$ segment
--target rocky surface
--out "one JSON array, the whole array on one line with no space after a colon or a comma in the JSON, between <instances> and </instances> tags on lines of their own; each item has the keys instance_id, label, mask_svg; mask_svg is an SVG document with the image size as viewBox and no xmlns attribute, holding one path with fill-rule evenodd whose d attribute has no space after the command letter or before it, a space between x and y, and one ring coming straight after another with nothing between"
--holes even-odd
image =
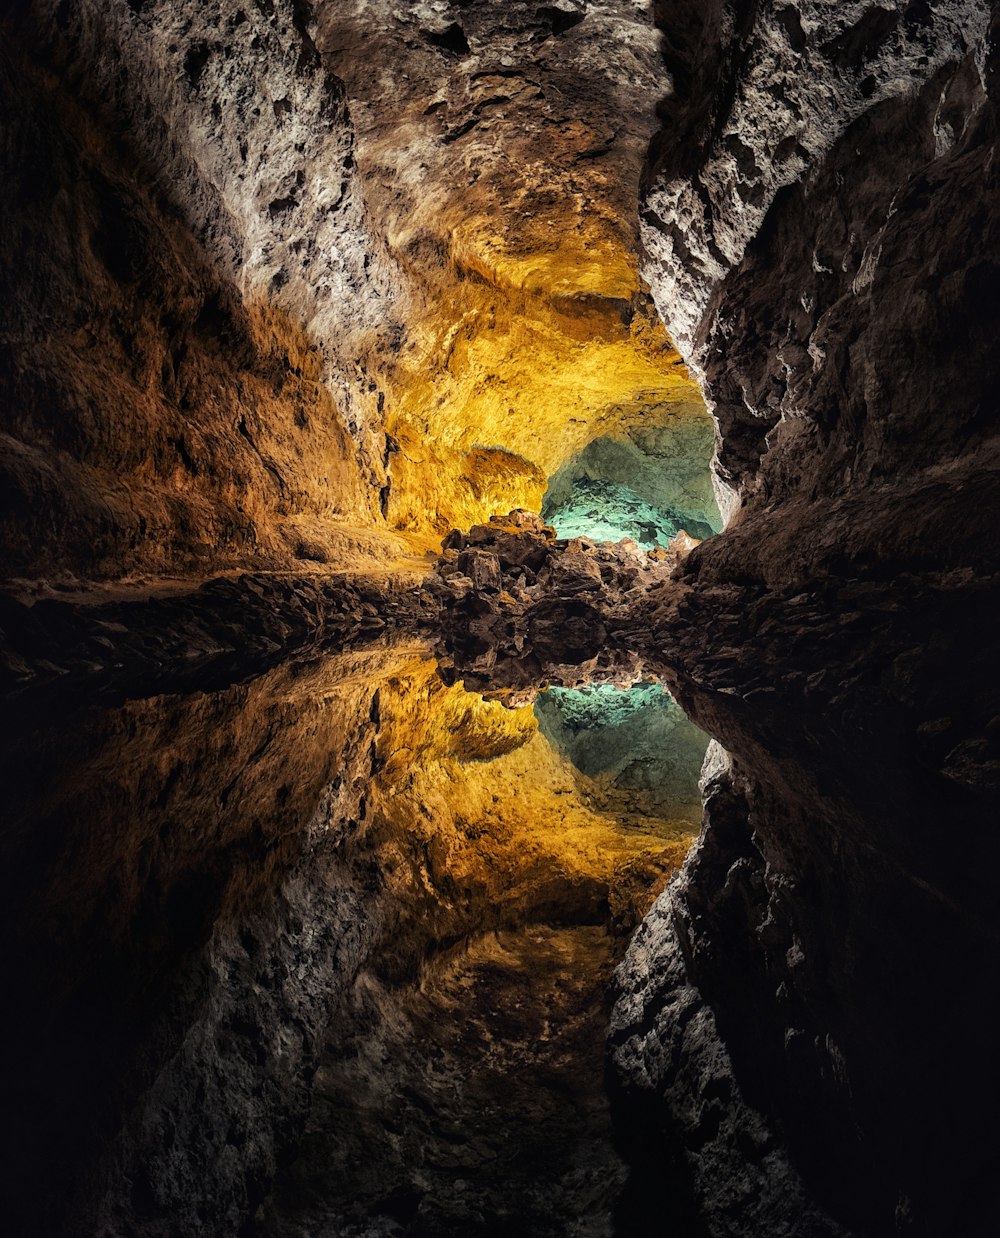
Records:
<instances>
[{"instance_id":1,"label":"rocky surface","mask_svg":"<svg viewBox=\"0 0 1000 1238\"><path fill-rule=\"evenodd\" d=\"M0 688L17 689L65 677L90 694L116 688L174 690L189 680L204 684L216 676L256 672L309 646L338 650L386 635L415 636L436 626L437 608L434 597L421 588L424 573L412 567L374 574L245 573L215 578L197 588L130 587L119 600L100 600L100 594L75 601L49 597L28 603L0 595L0 635L3 641Z\"/></svg>"},{"instance_id":2,"label":"rocky surface","mask_svg":"<svg viewBox=\"0 0 1000 1238\"><path fill-rule=\"evenodd\" d=\"M811 1193L842 1222L866 1234L988 1234L992 1225L987 1165L996 1145L978 1135L975 1098L995 1094L997 940L985 875L996 868L995 642L991 620L998 603L993 515L997 508L993 297L980 294L997 272L995 71L988 4L890 5L805 4L675 6L660 18L676 89L646 180L644 272L687 360L701 375L721 432L718 470L730 526L692 551L662 599L657 640L675 665L680 703L732 755L726 824L711 814L684 876L649 923L621 977L615 1052L635 1108L678 1143L712 1233L747 1233L730 1200L767 1212L767 1232L813 1232L784 1167L755 1178L770 1156L766 1140L743 1168L722 1168L734 1131L689 1100L710 1094L719 1057L649 1033L683 1008L710 1012L743 1097L789 1150ZM949 822L961 822L961 841L946 842Z\"/></svg>"},{"instance_id":3,"label":"rocky surface","mask_svg":"<svg viewBox=\"0 0 1000 1238\"><path fill-rule=\"evenodd\" d=\"M443 600L439 640L443 673L461 677L467 686L492 693L541 687L549 680L566 685L603 678L626 684L639 680L644 661L663 662L644 629L643 603L655 588L670 597L674 568L696 543L681 531L668 546L645 552L632 540L600 545L583 538L559 539L540 517L516 510L463 533L456 530L447 536L430 588Z\"/></svg>"},{"instance_id":4,"label":"rocky surface","mask_svg":"<svg viewBox=\"0 0 1000 1238\"><path fill-rule=\"evenodd\" d=\"M390 263L367 220L353 169L353 136L343 86L321 63L312 38L309 6L279 0L244 5L74 4L40 0L10 6L2 19L0 90L6 117L1 158L5 176L0 374L3 390L3 577L50 578L61 571L87 581L138 571L204 573L232 566L293 566L296 560L327 560L345 549L335 527L375 522L388 444L377 423L375 383L355 377L358 356L389 325Z\"/></svg>"},{"instance_id":5,"label":"rocky surface","mask_svg":"<svg viewBox=\"0 0 1000 1238\"><path fill-rule=\"evenodd\" d=\"M600 1068L604 986L630 932L687 850L691 823L623 823L588 802L571 770L539 733L531 706L511 710L443 682L424 648L383 643L332 656L308 652L235 684L203 681L102 702L63 683L30 687L1 701L4 734L3 937L9 948L5 977L19 994L19 1017L4 1025L2 1054L19 1069L5 1076L4 1210L13 1233L189 1234L242 1232L260 1211L261 1232L282 1232L301 1215L394 1217L406 1205L427 1224L474 1226L514 1184L551 1232L599 1199L605 1224L625 1170L616 1153ZM496 1126L483 1109L510 1099L506 1070L523 1067L518 1105ZM555 1140L547 1160L527 1153L527 1140ZM452 1190L464 1163L475 1183L464 1197ZM456 1123L470 1130L467 1152L456 1157ZM578 1137L581 1113L596 1146ZM341 1107L352 1102L349 1139Z\"/></svg>"},{"instance_id":6,"label":"rocky surface","mask_svg":"<svg viewBox=\"0 0 1000 1238\"><path fill-rule=\"evenodd\" d=\"M0 271L4 507L0 515L3 579L114 579L137 573L196 575L342 561L357 552L357 529L375 530L365 553L378 560L399 552L389 528L436 550L440 534L518 505L539 505L549 474L597 433L654 432L665 417L711 425L636 273L635 191L655 104L666 82L647 8L616 0L575 10L516 3L447 12L439 5L311 4L290 0L221 1L195 6L19 0L2 18L2 107L9 117L0 154L8 191L0 241L9 259Z\"/></svg>"},{"instance_id":7,"label":"rocky surface","mask_svg":"<svg viewBox=\"0 0 1000 1238\"><path fill-rule=\"evenodd\" d=\"M595 541L616 541L629 536L647 548L666 543L682 528L700 539L718 531L722 524L711 487L710 464L715 445L714 426L690 417L660 419L659 424L634 430L624 439L597 437L551 476L543 502L542 515L563 536L586 536Z\"/></svg>"},{"instance_id":8,"label":"rocky surface","mask_svg":"<svg viewBox=\"0 0 1000 1238\"><path fill-rule=\"evenodd\" d=\"M438 537L519 506L537 511L549 476L594 437L654 431L670 420L712 432L699 395L658 320L637 272L636 192L657 102L668 87L648 4L629 0L588 0L587 4L541 5L525 0L483 5L355 0L318 7L317 44L351 95L358 170L369 206L407 280L406 329L387 380L386 422L400 449L392 453L386 507L391 521L416 533L431 527Z\"/></svg>"},{"instance_id":9,"label":"rocky surface","mask_svg":"<svg viewBox=\"0 0 1000 1238\"><path fill-rule=\"evenodd\" d=\"M611 1051L618 1123L635 1168L622 1226L666 1227L653 1181L665 1174L693 1232L980 1238L995 1229L992 1182L1000 966L995 907L1000 740L997 676L997 18L986 0L709 0L648 6L640 3L348 4L19 0L0 17L0 150L6 198L0 225L3 606L10 805L3 837L11 991L26 1014L6 1026L13 1084L10 1216L26 1231L237 1233L256 1213L279 1233L297 1210L265 1202L272 1181L316 1181L283 1161L307 1127L320 1151L337 1140L308 1116L320 1062L331 1068L330 1107L365 1067L335 1068L337 1018L380 1029L368 1049L399 1043L482 979L478 962L421 970L450 946L544 922L556 933L628 928L681 857L686 836L639 838L584 796L524 707L543 683L664 681L689 716L724 747L699 845L637 936L619 974ZM560 537L514 507L563 502L582 478L625 486L660 511L659 457L710 429L695 376L716 419L720 535L652 552ZM446 682L369 648L336 690L293 663L253 678L291 648L343 644L438 621ZM670 467L680 513L715 515L688 462ZM371 1200L366 1225L420 1225L405 1195ZM456 527L428 585L401 559ZM468 705L457 678L503 699ZM100 686L114 706L101 722L87 696ZM355 977L383 997L351 1005ZM409 1113L440 1098L418 1086Z\"/></svg>"}]
</instances>

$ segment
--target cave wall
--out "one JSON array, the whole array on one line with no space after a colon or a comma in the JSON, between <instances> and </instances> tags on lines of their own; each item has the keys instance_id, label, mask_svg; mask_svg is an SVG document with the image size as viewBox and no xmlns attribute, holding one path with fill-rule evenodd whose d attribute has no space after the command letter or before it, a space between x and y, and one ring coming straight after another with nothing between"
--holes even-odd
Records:
<instances>
[{"instance_id":1,"label":"cave wall","mask_svg":"<svg viewBox=\"0 0 1000 1238\"><path fill-rule=\"evenodd\" d=\"M425 1066L426 1041L397 1039L400 1015L452 956L500 949L495 934L587 929L606 967L684 856L693 826L643 831L589 798L569 766L540 735L530 704L513 710L442 681L425 646L396 642L288 657L268 671L179 692L161 680L154 691L65 692L65 685L44 685L2 698L0 771L6 791L0 931L10 951L5 974L19 1007L1 1033L4 1059L18 1066L5 1080L3 1208L14 1232L192 1235L241 1232L295 1157L308 1120L323 1103L323 1065L352 1059L348 1041L364 1044L358 1092L391 1089L384 1069L365 1079L365 1060L389 1052L402 1079ZM367 1187L392 1184L398 1151L366 1175Z\"/></svg>"},{"instance_id":2,"label":"cave wall","mask_svg":"<svg viewBox=\"0 0 1000 1238\"><path fill-rule=\"evenodd\" d=\"M151 3L60 4L42 1L11 6L2 22L3 154L6 206L3 217L4 571L9 576L119 577L134 572L197 574L237 564L287 566L337 555L337 525L372 525L378 518L387 442L379 429L378 392L362 361L374 339L392 327L390 261L366 217L352 162L354 137L342 83L324 68L311 37L309 7L285 2L181 6Z\"/></svg>"},{"instance_id":3,"label":"cave wall","mask_svg":"<svg viewBox=\"0 0 1000 1238\"><path fill-rule=\"evenodd\" d=\"M641 934L622 973L612 1052L630 1115L661 1129L690 1176L710 1233L817 1232L838 1222L865 1234L986 1234L993 1225L987 1165L997 1148L975 1130L980 1096L996 1096L997 945L986 876L996 865L997 764L995 614L997 212L995 20L990 4L769 4L663 5L658 13L676 92L661 107L666 128L651 149L643 207L644 274L720 425L717 473L729 527L683 560L680 597L661 590L659 646L681 673L677 699L728 752L728 769L716 772L701 843ZM819 1222L804 1212L801 1173L809 1196L835 1219ZM734 1128L726 1096L750 1107Z\"/></svg>"},{"instance_id":4,"label":"cave wall","mask_svg":"<svg viewBox=\"0 0 1000 1238\"><path fill-rule=\"evenodd\" d=\"M357 170L370 208L407 283L406 329L386 366L386 422L395 442L384 508L391 523L423 538L471 525L517 507L538 510L549 476L596 435L654 431L666 421L710 426L698 393L654 311L637 269L636 193L646 144L655 126L654 106L667 84L648 4L608 0L547 6L519 0L489 5L395 5L385 0L356 0L319 9L317 45L348 88L357 136Z\"/></svg>"},{"instance_id":5,"label":"cave wall","mask_svg":"<svg viewBox=\"0 0 1000 1238\"><path fill-rule=\"evenodd\" d=\"M199 574L238 567L299 569L437 548L442 534L519 506L538 508L550 474L597 434L653 434L668 419L708 424L699 393L657 317L638 272L634 203L644 151L666 81L647 5L425 7L402 13L386 1L320 6L283 0L186 6L116 0L107 5L20 0L2 18L5 182L2 356L5 577L19 581Z\"/></svg>"}]
</instances>

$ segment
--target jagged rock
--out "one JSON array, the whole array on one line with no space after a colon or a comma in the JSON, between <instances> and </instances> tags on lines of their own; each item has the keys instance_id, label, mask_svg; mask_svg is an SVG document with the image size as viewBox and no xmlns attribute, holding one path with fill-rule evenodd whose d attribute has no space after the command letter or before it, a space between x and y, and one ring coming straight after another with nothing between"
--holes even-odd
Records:
<instances>
[{"instance_id":1,"label":"jagged rock","mask_svg":"<svg viewBox=\"0 0 1000 1238\"><path fill-rule=\"evenodd\" d=\"M434 5L21 0L0 17L0 151L6 196L0 218L0 434L3 668L17 743L24 737L17 703L40 691L34 723L63 706L53 682L125 703L115 722L125 740L96 768L107 812L64 844L60 821L39 809L4 833L10 898L24 917L11 935L13 1070L30 1060L7 1165L26 1229L53 1231L71 1138L112 1158L89 1181L106 1199L83 1228L98 1233L247 1233L286 1144L300 1133L324 1033L365 949L360 927L406 918L385 891L432 888L384 973L414 975L449 937L441 906L491 908L494 849L450 887L450 863L495 811L489 798L445 836L446 800L408 801L381 867L354 861L374 830L366 789L383 761L408 762L421 722L379 749L371 666L355 668L350 738L322 731L339 712L317 693L315 767L268 727L250 744L247 676L298 651L362 645L386 634L437 636L442 678L521 704L544 682L633 682L651 669L730 755L696 853L641 931L619 977L613 1049L622 1127L653 1191L635 1233L664 1228L664 1199L691 1194L691 1232L984 1238L995 1230L997 1054L997 657L997 284L1000 271L997 9L983 0L793 0ZM561 502L581 479L634 489L622 507L653 540L668 471L709 530L717 522L702 478L655 462L689 437L706 453L717 428L717 495L727 528L698 545L679 532L663 552L561 537L513 504ZM132 1040L161 973L127 943L189 959L174 939L198 940L210 990L180 978L173 1019ZM580 917L633 905L632 886L552 864L530 873ZM518 739L494 719L466 737L442 781ZM193 784L229 762L251 777L245 828L233 826L229 783ZM303 824L330 844L265 888ZM146 699L155 727L146 764L118 759ZM109 970L79 990L72 966L89 941ZM121 1046L130 1086L79 1090L95 1063L112 1082ZM61 1021L90 1028L69 1055L45 1052ZM398 1229L414 1199L392 1197L375 1225ZM224 728L204 699L214 682L231 684ZM281 683L282 705L298 720L303 671ZM72 805L78 788L55 777L33 793ZM455 523L431 574L409 565ZM37 992L54 974L73 1000L51 1006ZM129 999L112 1011L101 995L125 972ZM155 829L129 816L153 802ZM16 772L37 777L27 745ZM555 791L538 815L560 819ZM203 1128L189 1098L206 1097Z\"/></svg>"},{"instance_id":2,"label":"jagged rock","mask_svg":"<svg viewBox=\"0 0 1000 1238\"><path fill-rule=\"evenodd\" d=\"M962 715L962 732L981 740L994 710L974 681L996 674L984 617L997 605L997 566L980 513L996 511L994 315L967 289L997 265L995 5L971 2L935 5L793 4L674 6L661 22L678 89L665 106L643 204L644 272L718 420L720 499L731 525L689 552L659 606L655 588L641 601L676 672L683 707L730 751L749 830L728 831L709 815L701 848L668 901L676 945L649 925L686 978L658 976L635 959L619 1014L641 998L647 1037L661 1099L626 1109L694 1138L690 1098L715 1081L715 1060L679 1043L670 1023L682 984L694 1009L709 1010L739 1085L789 1151L807 1189L863 1234L989 1232L989 1192L979 1176L983 1153L959 1099L999 1085L978 1013L998 1003L985 919L974 929L985 893L967 865L996 866L996 848L982 827L997 811L984 784L961 809L946 772L958 735L934 745L926 724ZM696 1155L700 1212L713 1235L744 1232L727 1207L747 1175L703 1147ZM802 1205L789 1183L786 1206L748 1227L772 1234L799 1223ZM961 862L941 862L940 823L957 813L964 823ZM948 980L952 1001L927 1005L928 958ZM961 1043L961 1059L932 1065L930 1044ZM637 1057L623 1071L640 1090L649 1064ZM979 578L957 590L951 582L974 561Z\"/></svg>"},{"instance_id":3,"label":"jagged rock","mask_svg":"<svg viewBox=\"0 0 1000 1238\"><path fill-rule=\"evenodd\" d=\"M542 685L546 679L575 683L585 668L593 675L598 654L605 655L599 674L613 676L615 666L630 665L642 658L664 670L669 666L644 640L641 600L656 585L661 606L679 556L674 549L662 558L651 556L627 539L617 544L596 544L584 539L559 539L538 517L516 512L464 533L456 530L449 534L428 591L442 602L438 646L452 674L462 674L467 684L494 692ZM457 574L463 564L481 573L484 585ZM492 568L472 567L484 563L500 565L498 581Z\"/></svg>"},{"instance_id":4,"label":"jagged rock","mask_svg":"<svg viewBox=\"0 0 1000 1238\"><path fill-rule=\"evenodd\" d=\"M474 588L487 592L500 592L502 580L500 560L497 555L481 549L468 549L458 556L456 566L471 582Z\"/></svg>"}]
</instances>

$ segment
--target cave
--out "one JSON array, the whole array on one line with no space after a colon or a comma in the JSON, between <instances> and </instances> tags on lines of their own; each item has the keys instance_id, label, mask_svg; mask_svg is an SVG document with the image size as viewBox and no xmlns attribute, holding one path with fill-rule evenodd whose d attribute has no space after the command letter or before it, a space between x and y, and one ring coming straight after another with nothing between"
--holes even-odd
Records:
<instances>
[{"instance_id":1,"label":"cave","mask_svg":"<svg viewBox=\"0 0 1000 1238\"><path fill-rule=\"evenodd\" d=\"M0 709L2 722L3 1222L5 1233L50 1238L986 1238L994 1233L1000 1023L1000 765L997 374L1000 315L999 7L982 0L419 0L10 0L0 15Z\"/></svg>"}]
</instances>

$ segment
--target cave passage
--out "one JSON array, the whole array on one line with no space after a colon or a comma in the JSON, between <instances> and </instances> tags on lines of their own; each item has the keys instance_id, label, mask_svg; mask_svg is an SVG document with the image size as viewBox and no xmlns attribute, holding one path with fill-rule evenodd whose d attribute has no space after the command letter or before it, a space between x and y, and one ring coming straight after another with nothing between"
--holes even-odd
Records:
<instances>
[{"instance_id":1,"label":"cave passage","mask_svg":"<svg viewBox=\"0 0 1000 1238\"><path fill-rule=\"evenodd\" d=\"M419 0L16 0L0 7L0 948L3 964L0 1216L6 1233L47 1238L995 1238L1000 987L999 417L1000 0Z\"/></svg>"},{"instance_id":2,"label":"cave passage","mask_svg":"<svg viewBox=\"0 0 1000 1238\"><path fill-rule=\"evenodd\" d=\"M603 1074L607 983L636 924L682 859L697 827L696 782L705 740L656 683L550 690L514 707L444 682L425 647L381 645L351 654L287 659L266 674L228 687L101 704L44 695L17 703L20 737L3 759L13 830L5 842L5 912L17 926L16 976L26 1015L6 1032L22 1070L10 1105L27 1174L44 1146L51 1153L52 1192L40 1215L46 1233L59 1229L60 1213L193 1232L203 1214L244 1233L564 1235L570 1223L589 1235L610 1234L628 1170L616 1148ZM40 821L34 836L16 826Z\"/></svg>"},{"instance_id":3,"label":"cave passage","mask_svg":"<svg viewBox=\"0 0 1000 1238\"><path fill-rule=\"evenodd\" d=\"M550 478L541 509L542 516L564 537L585 537L598 542L632 538L644 549L667 545L680 530L700 541L720 531L721 518L712 489L710 465L714 446L714 427L707 416L668 417L622 438L598 437L573 456Z\"/></svg>"}]
</instances>

